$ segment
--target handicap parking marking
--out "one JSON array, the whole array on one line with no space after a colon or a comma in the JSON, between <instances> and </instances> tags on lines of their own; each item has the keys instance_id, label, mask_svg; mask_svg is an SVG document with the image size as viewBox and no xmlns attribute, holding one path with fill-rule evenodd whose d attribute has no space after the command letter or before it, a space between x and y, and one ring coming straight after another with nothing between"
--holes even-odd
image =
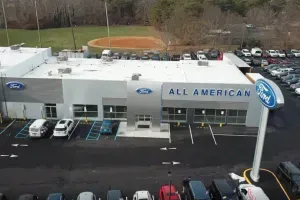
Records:
<instances>
[{"instance_id":1,"label":"handicap parking marking","mask_svg":"<svg viewBox=\"0 0 300 200\"><path fill-rule=\"evenodd\" d=\"M99 140L99 139L101 135L100 129L101 129L102 122L100 121L94 121L91 127L87 136L86 135L86 140Z\"/></svg>"},{"instance_id":2,"label":"handicap parking marking","mask_svg":"<svg viewBox=\"0 0 300 200\"><path fill-rule=\"evenodd\" d=\"M28 137L29 135L29 128L33 121L33 119L31 120L27 123L26 124L17 134L15 137L16 138L20 139L24 139Z\"/></svg>"},{"instance_id":3,"label":"handicap parking marking","mask_svg":"<svg viewBox=\"0 0 300 200\"><path fill-rule=\"evenodd\" d=\"M289 197L288 193L283 186L283 185L275 174L271 171L267 169L261 168L260 167L260 171L262 171L268 173L272 175L282 191L287 200L291 200L290 195ZM253 168L251 168L244 170L243 175L243 176L248 184L252 184L252 182L251 182L249 177L250 177L249 171L253 170L251 169ZM258 186L260 182L257 182L259 183L256 183ZM263 186L262 189L264 190Z\"/></svg>"}]
</instances>

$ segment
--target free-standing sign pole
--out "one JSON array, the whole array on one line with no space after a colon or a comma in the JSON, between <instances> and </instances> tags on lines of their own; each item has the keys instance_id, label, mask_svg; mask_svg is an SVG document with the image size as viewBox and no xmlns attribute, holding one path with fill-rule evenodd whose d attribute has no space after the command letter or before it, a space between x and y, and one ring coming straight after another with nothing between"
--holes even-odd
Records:
<instances>
[{"instance_id":1,"label":"free-standing sign pole","mask_svg":"<svg viewBox=\"0 0 300 200\"><path fill-rule=\"evenodd\" d=\"M258 96L259 99L263 105L260 121L259 129L256 146L255 153L253 161L253 166L251 171L250 174L251 179L255 182L259 182L259 174L262 156L267 125L269 112L270 109L276 109L284 105L284 98L282 93L279 87L272 81L264 78L265 79L258 79L255 84L256 92Z\"/></svg>"}]
</instances>

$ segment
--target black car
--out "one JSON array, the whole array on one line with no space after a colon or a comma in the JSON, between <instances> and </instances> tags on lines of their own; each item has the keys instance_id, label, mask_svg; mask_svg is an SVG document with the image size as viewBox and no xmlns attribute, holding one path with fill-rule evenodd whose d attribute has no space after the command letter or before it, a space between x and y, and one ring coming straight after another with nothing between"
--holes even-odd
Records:
<instances>
[{"instance_id":1,"label":"black car","mask_svg":"<svg viewBox=\"0 0 300 200\"><path fill-rule=\"evenodd\" d=\"M219 53L220 54L218 50L214 49L211 49L208 54L209 54L211 58L215 59L219 57Z\"/></svg>"},{"instance_id":2,"label":"black car","mask_svg":"<svg viewBox=\"0 0 300 200\"><path fill-rule=\"evenodd\" d=\"M291 186L292 190L292 192L296 193L300 193L300 169L291 162L281 162L278 167L277 170L277 175L279 178L283 178L286 179Z\"/></svg>"},{"instance_id":3,"label":"black car","mask_svg":"<svg viewBox=\"0 0 300 200\"><path fill-rule=\"evenodd\" d=\"M243 56L243 54L241 50L235 50L234 53L236 56L241 57Z\"/></svg>"},{"instance_id":4,"label":"black car","mask_svg":"<svg viewBox=\"0 0 300 200\"><path fill-rule=\"evenodd\" d=\"M18 200L38 200L38 197L35 195L29 194L25 194L20 196L19 196Z\"/></svg>"},{"instance_id":5,"label":"black car","mask_svg":"<svg viewBox=\"0 0 300 200\"><path fill-rule=\"evenodd\" d=\"M113 55L113 59L121 59L121 54L119 53L114 53Z\"/></svg>"},{"instance_id":6,"label":"black car","mask_svg":"<svg viewBox=\"0 0 300 200\"><path fill-rule=\"evenodd\" d=\"M180 61L181 57L180 55L176 54L172 55L172 56L171 60L174 61Z\"/></svg>"},{"instance_id":7,"label":"black car","mask_svg":"<svg viewBox=\"0 0 300 200\"><path fill-rule=\"evenodd\" d=\"M252 58L251 63L253 65L257 66L261 65L261 59L257 58Z\"/></svg>"},{"instance_id":8,"label":"black car","mask_svg":"<svg viewBox=\"0 0 300 200\"><path fill-rule=\"evenodd\" d=\"M123 195L121 191L122 190L109 190L107 193L107 200L119 200L123 199Z\"/></svg>"},{"instance_id":9,"label":"black car","mask_svg":"<svg viewBox=\"0 0 300 200\"><path fill-rule=\"evenodd\" d=\"M162 57L162 60L165 61L169 61L170 59L170 55L169 57L168 53L164 53Z\"/></svg>"},{"instance_id":10,"label":"black car","mask_svg":"<svg viewBox=\"0 0 300 200\"><path fill-rule=\"evenodd\" d=\"M286 57L290 58L294 57L294 54L289 50L283 50L283 51L286 55Z\"/></svg>"},{"instance_id":11,"label":"black car","mask_svg":"<svg viewBox=\"0 0 300 200\"><path fill-rule=\"evenodd\" d=\"M213 180L210 190L210 195L212 199L219 200L239 200L238 196L236 192L229 184L225 179L215 179L217 180Z\"/></svg>"},{"instance_id":12,"label":"black car","mask_svg":"<svg viewBox=\"0 0 300 200\"><path fill-rule=\"evenodd\" d=\"M0 193L0 200L7 200L7 199L4 194Z\"/></svg>"},{"instance_id":13,"label":"black car","mask_svg":"<svg viewBox=\"0 0 300 200\"><path fill-rule=\"evenodd\" d=\"M150 57L146 55L145 55L141 57L141 60L150 60Z\"/></svg>"}]
</instances>

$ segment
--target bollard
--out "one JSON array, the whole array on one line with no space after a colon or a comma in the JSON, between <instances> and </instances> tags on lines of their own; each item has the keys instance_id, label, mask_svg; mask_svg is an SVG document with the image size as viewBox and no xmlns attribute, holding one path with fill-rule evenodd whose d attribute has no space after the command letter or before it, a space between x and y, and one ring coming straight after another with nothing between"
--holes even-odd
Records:
<instances>
[{"instance_id":1,"label":"bollard","mask_svg":"<svg viewBox=\"0 0 300 200\"><path fill-rule=\"evenodd\" d=\"M87 116L85 119L86 124L88 121Z\"/></svg>"},{"instance_id":2,"label":"bollard","mask_svg":"<svg viewBox=\"0 0 300 200\"><path fill-rule=\"evenodd\" d=\"M204 122L203 123L202 121L201 126L204 127Z\"/></svg>"},{"instance_id":3,"label":"bollard","mask_svg":"<svg viewBox=\"0 0 300 200\"><path fill-rule=\"evenodd\" d=\"M180 122L178 122L177 125L177 127L180 127Z\"/></svg>"},{"instance_id":4,"label":"bollard","mask_svg":"<svg viewBox=\"0 0 300 200\"><path fill-rule=\"evenodd\" d=\"M26 119L28 118L24 117L24 121L28 120Z\"/></svg>"},{"instance_id":5,"label":"bollard","mask_svg":"<svg viewBox=\"0 0 300 200\"><path fill-rule=\"evenodd\" d=\"M220 127L222 127L222 123L220 123Z\"/></svg>"}]
</instances>

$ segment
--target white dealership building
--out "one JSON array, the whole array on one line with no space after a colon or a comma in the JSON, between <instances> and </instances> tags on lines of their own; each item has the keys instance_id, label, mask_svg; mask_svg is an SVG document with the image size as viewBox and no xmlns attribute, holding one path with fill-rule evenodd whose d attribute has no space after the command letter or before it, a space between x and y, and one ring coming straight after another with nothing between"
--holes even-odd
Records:
<instances>
[{"instance_id":1,"label":"white dealership building","mask_svg":"<svg viewBox=\"0 0 300 200\"><path fill-rule=\"evenodd\" d=\"M164 125L170 122L199 123L243 125L247 127L258 127L262 107L255 93L255 84L238 69L234 54L224 54L223 61L213 61L203 62L194 60L168 61L112 60L77 58L53 57L50 48L18 48L13 50L9 47L0 47L1 69L1 100L2 104L1 111L3 115L13 118L26 118L31 119L42 118L55 119L66 118L81 119L86 116L89 120L99 120L110 119L123 121L128 131L133 131L142 126L152 131L160 131Z\"/></svg>"}]
</instances>

